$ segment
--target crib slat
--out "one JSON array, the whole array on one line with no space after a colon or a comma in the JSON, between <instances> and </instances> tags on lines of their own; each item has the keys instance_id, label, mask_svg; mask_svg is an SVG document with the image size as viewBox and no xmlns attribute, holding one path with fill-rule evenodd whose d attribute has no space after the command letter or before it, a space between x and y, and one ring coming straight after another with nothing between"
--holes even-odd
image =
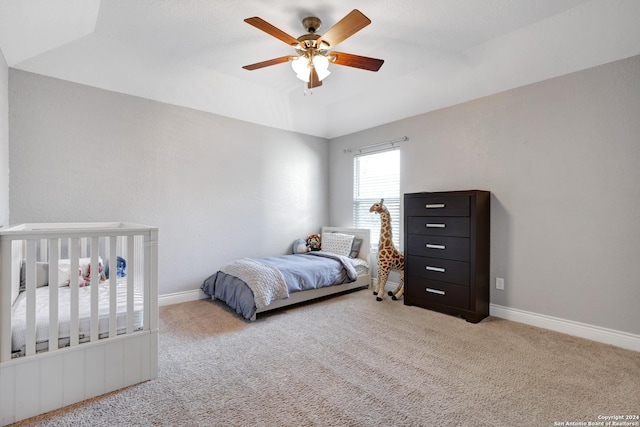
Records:
<instances>
[{"instance_id":1,"label":"crib slat","mask_svg":"<svg viewBox=\"0 0 640 427\"><path fill-rule=\"evenodd\" d=\"M70 291L70 345L74 346L79 344L79 286L78 281L79 277L78 274L70 274L70 285L69 283ZM71 238L69 245L69 255L71 270L72 272L75 265L75 271L77 271L79 260L79 238Z\"/></svg>"},{"instance_id":2,"label":"crib slat","mask_svg":"<svg viewBox=\"0 0 640 427\"><path fill-rule=\"evenodd\" d=\"M111 338L116 336L117 332L117 268L117 236L110 236L109 241L109 276L110 300L109 306L110 310L109 315L109 337Z\"/></svg>"},{"instance_id":3,"label":"crib slat","mask_svg":"<svg viewBox=\"0 0 640 427\"><path fill-rule=\"evenodd\" d=\"M59 252L59 239L49 239L49 275L48 279L49 297L49 336L48 340L49 344L49 350L54 350L58 348L58 336L59 330L58 326L59 322L58 291L58 286L59 280L58 276Z\"/></svg>"},{"instance_id":4,"label":"crib slat","mask_svg":"<svg viewBox=\"0 0 640 427\"><path fill-rule=\"evenodd\" d=\"M136 266L137 255L134 249L134 244L135 236L127 236L127 255L129 259L127 266L127 274L126 276L127 288L126 292L127 296L127 324L126 333L129 334L133 332L134 326L133 320L134 304L134 290L136 273L135 264Z\"/></svg>"},{"instance_id":5,"label":"crib slat","mask_svg":"<svg viewBox=\"0 0 640 427\"><path fill-rule=\"evenodd\" d=\"M99 340L99 305L98 301L99 293L99 280L98 251L99 237L91 237L91 270L90 275L91 307L90 340L93 342Z\"/></svg>"},{"instance_id":6,"label":"crib slat","mask_svg":"<svg viewBox=\"0 0 640 427\"><path fill-rule=\"evenodd\" d=\"M151 251L154 249L151 247L150 236L145 234L143 241L144 261L142 278L143 282L143 305L144 309L143 318L143 327L146 331L153 320L150 317L150 311L145 308L149 307L151 298L150 285Z\"/></svg>"},{"instance_id":7,"label":"crib slat","mask_svg":"<svg viewBox=\"0 0 640 427\"><path fill-rule=\"evenodd\" d=\"M158 292L158 229L153 230L149 230L148 234L145 234L145 269L143 273L145 280L145 287L144 314L149 323L144 325L144 329L150 331L157 331L159 327ZM148 366L150 376L154 378L158 378L158 334L152 332L149 338L149 355L151 362Z\"/></svg>"},{"instance_id":8,"label":"crib slat","mask_svg":"<svg viewBox=\"0 0 640 427\"><path fill-rule=\"evenodd\" d=\"M36 306L36 263L36 240L27 240L26 265L26 273L25 277L26 283L26 313L25 354L28 356L35 354L36 328L35 320L36 316L35 310Z\"/></svg>"},{"instance_id":9,"label":"crib slat","mask_svg":"<svg viewBox=\"0 0 640 427\"><path fill-rule=\"evenodd\" d=\"M3 239L1 245L1 255L0 274L2 287L0 285L0 363L10 360L11 356L11 337L12 333L11 308L13 297L12 293L13 275L12 261L13 257L13 247L15 246L11 240Z\"/></svg>"}]
</instances>

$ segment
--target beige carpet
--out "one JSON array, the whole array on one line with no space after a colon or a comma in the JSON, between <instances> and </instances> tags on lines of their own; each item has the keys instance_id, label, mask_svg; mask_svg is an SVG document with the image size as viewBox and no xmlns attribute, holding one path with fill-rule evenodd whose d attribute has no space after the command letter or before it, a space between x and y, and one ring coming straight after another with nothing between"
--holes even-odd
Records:
<instances>
[{"instance_id":1,"label":"beige carpet","mask_svg":"<svg viewBox=\"0 0 640 427\"><path fill-rule=\"evenodd\" d=\"M596 422L599 416L640 414L640 353L622 349L491 317L474 326L464 320L389 300L377 302L369 289L265 315L253 323L244 321L220 303L203 300L160 308L161 337L158 379L27 420L16 425L76 426L81 425L118 426L134 425L203 426L552 426L567 422Z\"/></svg>"}]
</instances>

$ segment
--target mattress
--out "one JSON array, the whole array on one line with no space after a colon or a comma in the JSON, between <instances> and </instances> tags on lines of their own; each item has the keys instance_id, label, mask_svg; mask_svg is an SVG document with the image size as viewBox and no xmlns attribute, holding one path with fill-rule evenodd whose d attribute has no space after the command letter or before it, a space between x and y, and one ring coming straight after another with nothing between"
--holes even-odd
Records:
<instances>
[{"instance_id":1,"label":"mattress","mask_svg":"<svg viewBox=\"0 0 640 427\"><path fill-rule=\"evenodd\" d=\"M36 351L43 351L48 349L49 326L49 290L48 286L36 288ZM24 356L26 336L26 292L22 292L18 297L12 307L12 357ZM70 341L70 302L71 290L69 286L63 286L58 289L58 311L59 323L58 334L59 340L58 347L63 347L68 345ZM90 335L91 313L91 286L79 287L79 342L89 341ZM110 296L109 281L99 283L98 299L99 315L98 327L100 338L108 336L109 330L110 304ZM126 332L127 320L127 289L126 278L118 278L116 289L117 335ZM134 331L143 327L143 297L141 293L134 291L133 318Z\"/></svg>"}]
</instances>

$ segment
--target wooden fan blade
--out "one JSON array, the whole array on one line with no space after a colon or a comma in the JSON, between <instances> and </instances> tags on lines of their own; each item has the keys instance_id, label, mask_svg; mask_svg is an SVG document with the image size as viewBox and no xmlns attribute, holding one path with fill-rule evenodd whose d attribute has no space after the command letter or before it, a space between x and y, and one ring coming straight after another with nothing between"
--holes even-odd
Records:
<instances>
[{"instance_id":1,"label":"wooden fan blade","mask_svg":"<svg viewBox=\"0 0 640 427\"><path fill-rule=\"evenodd\" d=\"M318 75L316 69L312 67L310 71L308 86L309 90L322 85L322 81L318 78Z\"/></svg>"},{"instance_id":2,"label":"wooden fan blade","mask_svg":"<svg viewBox=\"0 0 640 427\"><path fill-rule=\"evenodd\" d=\"M243 20L247 23L284 42L291 46L295 46L300 45L300 42L295 38L262 19L258 17L253 17Z\"/></svg>"},{"instance_id":3,"label":"wooden fan blade","mask_svg":"<svg viewBox=\"0 0 640 427\"><path fill-rule=\"evenodd\" d=\"M321 36L317 43L319 45L321 40L327 42L332 49L341 42L363 28L370 24L372 22L367 17L358 10L356 8L341 20L328 30L325 34Z\"/></svg>"},{"instance_id":4,"label":"wooden fan blade","mask_svg":"<svg viewBox=\"0 0 640 427\"><path fill-rule=\"evenodd\" d=\"M378 71L384 62L384 60L339 52L331 52L330 55L336 58L333 62L338 65L342 65L372 71Z\"/></svg>"},{"instance_id":5,"label":"wooden fan blade","mask_svg":"<svg viewBox=\"0 0 640 427\"><path fill-rule=\"evenodd\" d=\"M284 56L282 57L276 58L268 60L253 64L248 65L241 67L247 70L254 70L282 63L287 62L291 59L297 58L297 56Z\"/></svg>"}]
</instances>

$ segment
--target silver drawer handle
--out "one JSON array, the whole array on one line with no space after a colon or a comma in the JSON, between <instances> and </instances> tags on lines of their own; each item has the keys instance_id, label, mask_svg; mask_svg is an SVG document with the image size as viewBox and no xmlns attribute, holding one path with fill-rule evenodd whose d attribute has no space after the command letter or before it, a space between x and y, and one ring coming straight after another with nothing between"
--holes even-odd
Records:
<instances>
[{"instance_id":1,"label":"silver drawer handle","mask_svg":"<svg viewBox=\"0 0 640 427\"><path fill-rule=\"evenodd\" d=\"M439 204L427 204L424 206L428 209L431 209L444 208L445 206L444 202Z\"/></svg>"},{"instance_id":2,"label":"silver drawer handle","mask_svg":"<svg viewBox=\"0 0 640 427\"><path fill-rule=\"evenodd\" d=\"M427 223L426 226L428 228L445 228L446 226L446 224L436 223Z\"/></svg>"},{"instance_id":3,"label":"silver drawer handle","mask_svg":"<svg viewBox=\"0 0 640 427\"><path fill-rule=\"evenodd\" d=\"M426 292L432 293L440 295L445 295L445 291L430 288L426 288Z\"/></svg>"},{"instance_id":4,"label":"silver drawer handle","mask_svg":"<svg viewBox=\"0 0 640 427\"><path fill-rule=\"evenodd\" d=\"M443 250L447 248L446 247L445 245L431 244L426 244L426 248L435 249Z\"/></svg>"},{"instance_id":5,"label":"silver drawer handle","mask_svg":"<svg viewBox=\"0 0 640 427\"><path fill-rule=\"evenodd\" d=\"M426 266L426 270L438 272L440 272L444 273L446 271L445 268L435 267L430 266Z\"/></svg>"}]
</instances>

